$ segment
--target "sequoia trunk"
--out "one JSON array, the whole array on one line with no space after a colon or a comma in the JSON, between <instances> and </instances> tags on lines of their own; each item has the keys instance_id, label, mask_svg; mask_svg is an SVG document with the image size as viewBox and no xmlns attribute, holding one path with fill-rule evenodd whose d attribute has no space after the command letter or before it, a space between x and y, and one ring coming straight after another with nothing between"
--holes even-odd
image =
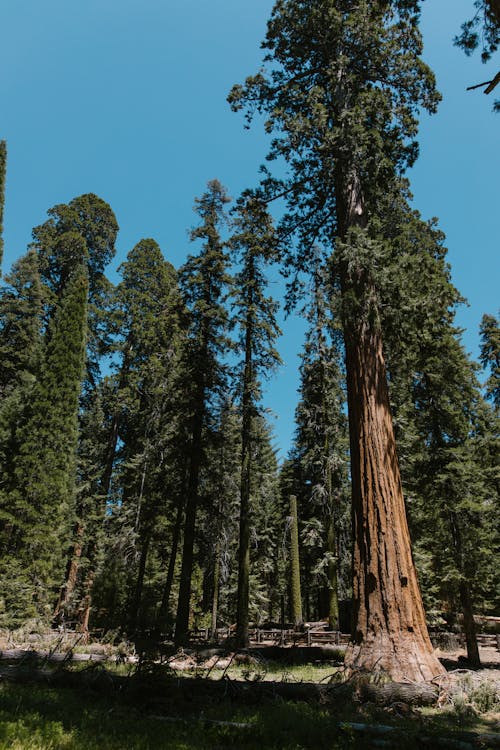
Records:
<instances>
[{"instance_id":1,"label":"sequoia trunk","mask_svg":"<svg viewBox=\"0 0 500 750\"><path fill-rule=\"evenodd\" d=\"M347 331L345 336L351 457L353 517L353 623L352 641L346 655L346 664L350 669L385 672L395 681L429 681L444 671L433 651L428 634L423 606L412 556L390 409L380 331L363 321L355 331Z\"/></svg>"},{"instance_id":2,"label":"sequoia trunk","mask_svg":"<svg viewBox=\"0 0 500 750\"><path fill-rule=\"evenodd\" d=\"M423 605L412 555L390 406L381 330L377 318L377 297L373 281L361 258L358 262L340 263L341 291L345 306L343 324L345 346L350 445L353 533L353 609L352 638L345 657L346 666L352 670L385 672L393 681L427 681L445 672L434 653L428 633ZM342 241L349 243L351 229L367 233L368 221L360 180L356 169L337 168L336 185L339 235Z\"/></svg>"}]
</instances>

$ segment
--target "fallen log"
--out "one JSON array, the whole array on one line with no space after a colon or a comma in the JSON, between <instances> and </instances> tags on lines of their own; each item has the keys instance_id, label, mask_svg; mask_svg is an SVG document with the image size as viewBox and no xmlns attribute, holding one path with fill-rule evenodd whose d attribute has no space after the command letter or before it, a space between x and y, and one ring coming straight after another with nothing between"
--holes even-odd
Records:
<instances>
[{"instance_id":1,"label":"fallen log","mask_svg":"<svg viewBox=\"0 0 500 750\"><path fill-rule=\"evenodd\" d=\"M426 706L434 705L437 701L439 694L439 689L434 685L427 683L400 683L392 682L380 684L366 682L361 684L359 691L360 699L365 702L373 702L379 705L390 705L401 702L410 705Z\"/></svg>"},{"instance_id":2,"label":"fallen log","mask_svg":"<svg viewBox=\"0 0 500 750\"><path fill-rule=\"evenodd\" d=\"M32 649L28 650L14 649L0 651L0 660L5 661L20 661L25 660L51 662L55 663L74 662L104 662L114 659L115 657L102 654L94 654L90 653L86 654L74 653L70 650L66 652L37 651Z\"/></svg>"}]
</instances>

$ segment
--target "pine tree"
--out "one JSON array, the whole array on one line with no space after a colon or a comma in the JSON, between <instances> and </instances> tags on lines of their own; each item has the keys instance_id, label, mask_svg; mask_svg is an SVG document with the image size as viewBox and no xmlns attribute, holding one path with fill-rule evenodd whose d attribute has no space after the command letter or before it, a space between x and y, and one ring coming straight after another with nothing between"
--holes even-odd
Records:
<instances>
[{"instance_id":1,"label":"pine tree","mask_svg":"<svg viewBox=\"0 0 500 750\"><path fill-rule=\"evenodd\" d=\"M302 355L300 401L296 411L297 427L292 458L300 485L301 513L305 525L304 536L305 545L304 554L307 567L308 591L314 589L310 576L312 569L326 585L328 600L328 617L331 628L338 629L339 611L338 601L341 523L345 526L347 481L347 427L345 410L344 376L342 370L342 356L339 345L339 331L333 328L332 311L327 309L329 296L325 269L318 255L311 286L310 301L304 312L309 323L304 350ZM350 557L350 549L342 548L344 569L346 556ZM324 616L325 612L318 612L318 617Z\"/></svg>"},{"instance_id":2,"label":"pine tree","mask_svg":"<svg viewBox=\"0 0 500 750\"><path fill-rule=\"evenodd\" d=\"M487 398L492 400L496 409L500 409L500 328L498 320L494 316L485 314L482 319L480 328L481 344L481 362L484 368L489 368L491 373L485 385Z\"/></svg>"},{"instance_id":3,"label":"pine tree","mask_svg":"<svg viewBox=\"0 0 500 750\"><path fill-rule=\"evenodd\" d=\"M25 423L19 427L19 451L14 462L15 487L10 494L16 509L16 524L12 545L26 565L32 585L33 598L39 613L46 616L55 602L55 594L63 577L65 551L75 510L76 457L78 405L84 366L87 325L87 306L88 280L86 267L79 263L69 277L59 305L49 327L49 337L42 371L33 391ZM77 235L73 238L75 254L85 257L85 244Z\"/></svg>"},{"instance_id":4,"label":"pine tree","mask_svg":"<svg viewBox=\"0 0 500 750\"><path fill-rule=\"evenodd\" d=\"M87 357L84 390L90 388L99 378L99 359L102 349L102 338L107 328L104 319L108 306L108 297L111 285L104 275L104 269L114 256L118 225L111 207L98 196L90 193L76 197L67 204L58 204L48 211L49 219L42 224L34 228L32 233L33 241L31 246L38 254L41 278L47 291L46 308L46 318L48 322L63 292L65 285L75 266L81 259L73 254L71 241L66 241L74 234L83 237L85 242L89 281Z\"/></svg>"},{"instance_id":5,"label":"pine tree","mask_svg":"<svg viewBox=\"0 0 500 750\"><path fill-rule=\"evenodd\" d=\"M0 143L0 278L1 276L1 271L3 256L4 245L3 236L3 222L4 212L5 190L6 167L7 155L6 142L2 140Z\"/></svg>"},{"instance_id":6,"label":"pine tree","mask_svg":"<svg viewBox=\"0 0 500 750\"><path fill-rule=\"evenodd\" d=\"M266 375L270 375L281 360L273 344L280 333L276 320L277 304L265 296L266 282L263 265L273 258L274 240L271 219L259 196L249 192L243 195L238 204L234 225L235 231L230 242L235 255L234 261L242 265L234 281L233 303L236 309L235 322L239 335L238 347L243 356L237 386L241 402L242 426L241 440L242 444L240 493L240 528L237 620L236 641L240 647L248 646L250 559L250 507L251 501L253 424L259 411L260 389L260 379Z\"/></svg>"},{"instance_id":7,"label":"pine tree","mask_svg":"<svg viewBox=\"0 0 500 750\"><path fill-rule=\"evenodd\" d=\"M489 532L492 502L488 485L491 421L480 395L474 371L459 341L459 333L454 326L454 311L461 298L451 282L442 235L433 224L425 222L402 201L391 210L394 252L399 261L396 276L387 279L382 295L384 313L383 320L392 404L398 438L403 480L409 511L410 523L425 600L434 617L457 608L462 610L470 661L477 664L479 659L474 631L473 601L482 602L492 579L487 550L493 547Z\"/></svg>"},{"instance_id":8,"label":"pine tree","mask_svg":"<svg viewBox=\"0 0 500 750\"><path fill-rule=\"evenodd\" d=\"M126 587L123 616L130 631L135 631L141 617L142 602L149 557L155 558L160 527L165 532L163 518L170 510L171 496L176 496L179 479L175 454L180 433L179 426L180 416L176 386L181 343L181 325L182 309L176 273L172 265L164 259L157 243L150 239L142 239L130 252L119 270L122 278L113 295L113 349L116 359L114 366L116 373L106 379L107 420L104 429L105 445L99 485L101 523L106 523L105 515L114 514L110 524L119 525L121 535L133 541L127 547L126 581L119 579L113 583ZM90 541L94 563L99 549ZM84 588L88 604L93 585ZM148 610L149 625L155 615ZM92 569L90 579L94 580L97 571ZM107 587L108 597L112 585L109 581Z\"/></svg>"},{"instance_id":9,"label":"pine tree","mask_svg":"<svg viewBox=\"0 0 500 750\"><path fill-rule=\"evenodd\" d=\"M447 326L427 346L424 371L417 372L414 383L416 422L425 448L416 459L412 487L418 491L420 503L414 498L412 514L419 522L417 526L419 533L418 545L429 552L435 577L434 587L441 599L453 606L456 602L462 612L469 662L479 667L479 656L473 615L474 603L484 595L492 578L491 563L493 509L482 452L482 445L488 430L488 418L483 406L474 370L458 340L456 332Z\"/></svg>"},{"instance_id":10,"label":"pine tree","mask_svg":"<svg viewBox=\"0 0 500 750\"><path fill-rule=\"evenodd\" d=\"M382 344L375 273L384 253L384 237L380 232L380 197L400 192L399 176L416 158L417 111L421 106L433 112L438 100L432 74L419 57L423 46L417 25L419 5L416 1L353 3L347 0L322 0L313 6L300 0L283 0L274 6L264 44L273 67L267 76L265 70L231 91L230 102L235 110L246 106L249 118L256 111L268 113L266 129L274 134L269 159L283 158L290 166L290 177L279 181L269 175L266 185L270 196L282 195L289 209L281 225L282 237L296 235L299 250L295 264L298 269L306 267L315 243L322 240L333 252L333 267L342 297L342 322L345 342L354 528L354 634L345 660L350 669L384 670L394 679L427 680L443 671L432 651L410 548L389 400Z\"/></svg>"},{"instance_id":11,"label":"pine tree","mask_svg":"<svg viewBox=\"0 0 500 750\"><path fill-rule=\"evenodd\" d=\"M19 450L19 425L25 421L25 415L30 403L42 360L42 338L43 292L39 277L36 254L30 251L14 265L0 294L0 501L0 588L3 592L3 611L0 603L0 616L6 625L18 624L24 615L35 614L30 602L30 584L27 570L16 554L14 540L17 527L17 507L10 494L15 486L14 466ZM15 606L23 601L27 608Z\"/></svg>"},{"instance_id":12,"label":"pine tree","mask_svg":"<svg viewBox=\"0 0 500 750\"><path fill-rule=\"evenodd\" d=\"M301 589L300 570L299 535L298 528L299 522L297 508L297 499L295 495L290 495L290 548L291 570L291 591L292 613L294 628L302 627L303 622Z\"/></svg>"},{"instance_id":13,"label":"pine tree","mask_svg":"<svg viewBox=\"0 0 500 750\"><path fill-rule=\"evenodd\" d=\"M186 408L186 417L189 421L189 463L187 479L183 548L175 632L175 640L178 645L185 643L188 637L194 550L199 492L200 471L203 459L203 432L209 412L211 398L222 386L223 374L220 357L227 350L227 313L222 303L222 295L228 280L226 269L228 261L220 235L220 228L224 221L224 207L229 201L226 191L216 179L208 183L208 189L196 203L196 209L201 221L200 225L191 232L191 239L204 241L199 256L190 256L180 272L181 286L191 319L189 337L182 366L184 383L189 384L188 401Z\"/></svg>"}]
</instances>

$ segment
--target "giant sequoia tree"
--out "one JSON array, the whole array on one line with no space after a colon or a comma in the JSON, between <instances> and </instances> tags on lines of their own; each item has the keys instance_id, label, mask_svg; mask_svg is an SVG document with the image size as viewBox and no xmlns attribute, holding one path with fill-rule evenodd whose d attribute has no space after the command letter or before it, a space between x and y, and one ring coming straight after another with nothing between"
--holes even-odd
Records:
<instances>
[{"instance_id":1,"label":"giant sequoia tree","mask_svg":"<svg viewBox=\"0 0 500 750\"><path fill-rule=\"evenodd\" d=\"M284 159L290 167L286 178L279 180L269 174L265 184L270 197L282 195L289 208L281 224L282 237L295 235L299 251L295 259L298 269L305 267L318 238L332 249L332 266L341 295L350 429L354 556L354 630L346 661L352 669L383 670L396 679L428 680L443 671L432 651L410 546L388 392L378 306L376 271L383 255L384 242L379 205L380 197L400 190L400 173L416 159L417 110L422 107L434 112L438 99L432 74L420 58L422 45L417 23L419 4L416 0L383 1L321 0L313 4L304 0L279 0L273 10L263 46L268 50L269 72L263 71L232 90L229 98L234 110L245 108L250 119L255 111L268 114L266 129L274 135L269 159Z\"/></svg>"}]
</instances>

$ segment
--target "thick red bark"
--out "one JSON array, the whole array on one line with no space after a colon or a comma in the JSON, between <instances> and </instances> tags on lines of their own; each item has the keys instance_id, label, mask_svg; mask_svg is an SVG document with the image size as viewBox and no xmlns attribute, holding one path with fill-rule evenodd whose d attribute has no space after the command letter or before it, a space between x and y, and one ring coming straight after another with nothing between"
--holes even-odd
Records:
<instances>
[{"instance_id":1,"label":"thick red bark","mask_svg":"<svg viewBox=\"0 0 500 750\"><path fill-rule=\"evenodd\" d=\"M381 336L377 328L364 321L346 335L346 355L351 453L354 546L353 551L353 597L354 603L352 640L346 655L346 665L353 670L384 671L395 681L427 681L445 672L434 653L428 634L423 606L412 556L389 401Z\"/></svg>"}]
</instances>

